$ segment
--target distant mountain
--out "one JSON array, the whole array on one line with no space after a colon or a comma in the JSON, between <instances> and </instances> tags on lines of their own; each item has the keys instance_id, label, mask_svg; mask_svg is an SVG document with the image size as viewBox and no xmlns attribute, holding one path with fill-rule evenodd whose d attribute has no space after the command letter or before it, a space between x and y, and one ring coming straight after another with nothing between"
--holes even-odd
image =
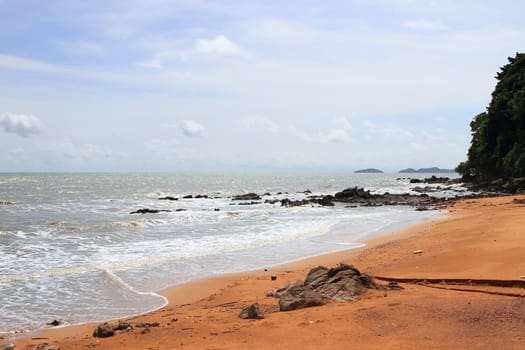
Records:
<instances>
[{"instance_id":1,"label":"distant mountain","mask_svg":"<svg viewBox=\"0 0 525 350\"><path fill-rule=\"evenodd\" d=\"M378 169L372 168L366 168L368 169L363 169L355 171L354 173L382 173L384 172Z\"/></svg>"},{"instance_id":2,"label":"distant mountain","mask_svg":"<svg viewBox=\"0 0 525 350\"><path fill-rule=\"evenodd\" d=\"M454 170L450 169L441 169L437 167L432 167L430 168L420 168L417 170L410 168L400 170L399 173L454 173Z\"/></svg>"}]
</instances>

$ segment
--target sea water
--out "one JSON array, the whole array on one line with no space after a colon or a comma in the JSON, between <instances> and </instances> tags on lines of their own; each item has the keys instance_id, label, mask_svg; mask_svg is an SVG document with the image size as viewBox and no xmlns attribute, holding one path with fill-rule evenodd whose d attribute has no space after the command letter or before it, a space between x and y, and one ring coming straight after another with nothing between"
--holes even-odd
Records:
<instances>
[{"instance_id":1,"label":"sea water","mask_svg":"<svg viewBox=\"0 0 525 350\"><path fill-rule=\"evenodd\" d=\"M312 194L332 194L348 187L359 186L377 193L412 193L412 186L406 178L401 179L399 174L239 175L165 174L0 174L0 229L0 334L35 330L54 320L69 324L112 319L149 311L164 306L167 300L157 293L167 287L214 275L270 267L306 257L361 246L366 238L438 216L436 211L417 212L412 207L394 206L372 207L351 207L341 204L331 207L312 205L289 208L276 204L263 203L265 199L303 199ZM244 205L243 201L232 201L231 196L250 192L266 195L256 204ZM162 210L161 212L142 215L129 213L144 208ZM204 194L209 198L182 199L186 195ZM175 201L158 199L166 196L180 198Z\"/></svg>"}]
</instances>

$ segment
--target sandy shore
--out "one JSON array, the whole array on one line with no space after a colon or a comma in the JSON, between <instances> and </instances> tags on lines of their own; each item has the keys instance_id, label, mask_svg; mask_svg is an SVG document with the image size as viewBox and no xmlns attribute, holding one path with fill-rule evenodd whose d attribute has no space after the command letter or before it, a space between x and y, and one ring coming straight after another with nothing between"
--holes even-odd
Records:
<instances>
[{"instance_id":1,"label":"sandy shore","mask_svg":"<svg viewBox=\"0 0 525 350\"><path fill-rule=\"evenodd\" d=\"M96 324L48 330L30 338L16 340L16 349L30 349L39 344L57 345L62 349L252 349L525 349L525 234L525 196L503 197L460 201L448 209L447 218L414 226L367 242L366 247L309 259L266 271L255 271L215 278L184 285L164 292L170 301L169 305L158 311L126 320L132 323L159 322L160 326L133 330L102 339L91 337ZM334 266L342 262L349 263L370 275L402 279L403 291L386 291L370 290L356 302L330 303L324 306L288 312L279 312L277 299L265 296L265 292L304 278L310 268L319 265ZM238 316L243 306L258 302L266 313L264 320L242 320ZM414 283L413 280L427 280L427 283ZM0 339L0 344L12 342ZM273 282L270 275L278 276Z\"/></svg>"}]
</instances>

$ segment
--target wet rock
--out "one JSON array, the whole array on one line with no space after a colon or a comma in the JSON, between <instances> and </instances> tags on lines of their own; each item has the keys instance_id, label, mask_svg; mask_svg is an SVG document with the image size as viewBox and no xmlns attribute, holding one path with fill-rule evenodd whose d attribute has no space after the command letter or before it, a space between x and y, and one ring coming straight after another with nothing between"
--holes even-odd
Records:
<instances>
[{"instance_id":1,"label":"wet rock","mask_svg":"<svg viewBox=\"0 0 525 350\"><path fill-rule=\"evenodd\" d=\"M55 327L61 325L62 322L59 320L54 320L52 321L47 323L48 327L49 326Z\"/></svg>"},{"instance_id":2,"label":"wet rock","mask_svg":"<svg viewBox=\"0 0 525 350\"><path fill-rule=\"evenodd\" d=\"M250 205L254 205L261 204L261 202L253 201L249 202L244 202L238 203L238 205L245 206Z\"/></svg>"},{"instance_id":3,"label":"wet rock","mask_svg":"<svg viewBox=\"0 0 525 350\"><path fill-rule=\"evenodd\" d=\"M181 198L185 199L191 199L194 197L191 195L186 195Z\"/></svg>"},{"instance_id":4,"label":"wet rock","mask_svg":"<svg viewBox=\"0 0 525 350\"><path fill-rule=\"evenodd\" d=\"M264 314L261 309L259 303L255 303L243 308L240 314L239 315L240 318L245 319L264 319Z\"/></svg>"},{"instance_id":5,"label":"wet rock","mask_svg":"<svg viewBox=\"0 0 525 350\"><path fill-rule=\"evenodd\" d=\"M176 201L180 199L172 196L166 196L164 197L160 197L159 200L161 200Z\"/></svg>"},{"instance_id":6,"label":"wet rock","mask_svg":"<svg viewBox=\"0 0 525 350\"><path fill-rule=\"evenodd\" d=\"M232 200L247 200L252 201L257 200L261 200L261 198L258 194L254 193L249 193L245 194L232 196Z\"/></svg>"},{"instance_id":7,"label":"wet rock","mask_svg":"<svg viewBox=\"0 0 525 350\"><path fill-rule=\"evenodd\" d=\"M209 198L208 195L205 195L199 194L197 195L193 198L200 199L205 199Z\"/></svg>"},{"instance_id":8,"label":"wet rock","mask_svg":"<svg viewBox=\"0 0 525 350\"><path fill-rule=\"evenodd\" d=\"M171 212L171 210L163 210L155 209L143 208L145 209L141 209L134 211L130 212L130 214L147 214L152 213L167 212Z\"/></svg>"},{"instance_id":9,"label":"wet rock","mask_svg":"<svg viewBox=\"0 0 525 350\"><path fill-rule=\"evenodd\" d=\"M116 332L120 331L124 331L133 329L133 327L130 323L126 322L119 322L117 326L112 329Z\"/></svg>"},{"instance_id":10,"label":"wet rock","mask_svg":"<svg viewBox=\"0 0 525 350\"><path fill-rule=\"evenodd\" d=\"M100 324L96 327L96 328L93 333L93 337L101 338L105 338L110 337L115 335L115 330L109 323L105 322Z\"/></svg>"}]
</instances>

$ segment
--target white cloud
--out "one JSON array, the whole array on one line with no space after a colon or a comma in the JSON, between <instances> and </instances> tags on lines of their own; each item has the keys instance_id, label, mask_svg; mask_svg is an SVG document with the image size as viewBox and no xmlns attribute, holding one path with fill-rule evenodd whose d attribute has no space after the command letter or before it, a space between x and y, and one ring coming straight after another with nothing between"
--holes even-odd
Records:
<instances>
[{"instance_id":1,"label":"white cloud","mask_svg":"<svg viewBox=\"0 0 525 350\"><path fill-rule=\"evenodd\" d=\"M152 59L152 60L136 63L137 66L145 68L158 69L163 69L164 67L160 61L161 60L156 59Z\"/></svg>"},{"instance_id":2,"label":"white cloud","mask_svg":"<svg viewBox=\"0 0 525 350\"><path fill-rule=\"evenodd\" d=\"M15 114L8 112L0 114L0 126L4 127L4 132L16 134L23 137L28 137L34 134L40 133L43 127L42 123L37 117L30 115Z\"/></svg>"},{"instance_id":3,"label":"white cloud","mask_svg":"<svg viewBox=\"0 0 525 350\"><path fill-rule=\"evenodd\" d=\"M180 123L180 127L184 135L188 137L200 137L204 136L205 130L203 126L197 122L192 120L185 120Z\"/></svg>"},{"instance_id":4,"label":"white cloud","mask_svg":"<svg viewBox=\"0 0 525 350\"><path fill-rule=\"evenodd\" d=\"M403 24L405 27L413 30L432 31L439 31L446 30L447 28L442 22L441 20L436 20L416 19L418 20L413 20L407 21Z\"/></svg>"},{"instance_id":5,"label":"white cloud","mask_svg":"<svg viewBox=\"0 0 525 350\"><path fill-rule=\"evenodd\" d=\"M348 131L352 130L352 127L350 123L346 117L341 117L339 118L338 118L334 121L335 125L345 130L349 130Z\"/></svg>"},{"instance_id":6,"label":"white cloud","mask_svg":"<svg viewBox=\"0 0 525 350\"><path fill-rule=\"evenodd\" d=\"M193 51L194 54L201 54L222 55L241 56L245 56L245 57L250 55L247 51L243 49L238 45L223 35L219 35L211 39L200 39L196 41Z\"/></svg>"},{"instance_id":7,"label":"white cloud","mask_svg":"<svg viewBox=\"0 0 525 350\"><path fill-rule=\"evenodd\" d=\"M346 130L340 129L336 129L334 128L320 134L320 138L321 142L326 143L348 143L352 140L351 139Z\"/></svg>"},{"instance_id":8,"label":"white cloud","mask_svg":"<svg viewBox=\"0 0 525 350\"><path fill-rule=\"evenodd\" d=\"M241 124L250 131L265 131L273 133L279 132L280 128L275 122L266 118L261 117L257 116L250 116L241 120Z\"/></svg>"},{"instance_id":9,"label":"white cloud","mask_svg":"<svg viewBox=\"0 0 525 350\"><path fill-rule=\"evenodd\" d=\"M0 54L0 68L4 68L18 70L38 71L43 72L59 73L63 73L66 71L64 69L58 66L44 62L39 61L30 59L23 58L16 56L10 55Z\"/></svg>"}]
</instances>

